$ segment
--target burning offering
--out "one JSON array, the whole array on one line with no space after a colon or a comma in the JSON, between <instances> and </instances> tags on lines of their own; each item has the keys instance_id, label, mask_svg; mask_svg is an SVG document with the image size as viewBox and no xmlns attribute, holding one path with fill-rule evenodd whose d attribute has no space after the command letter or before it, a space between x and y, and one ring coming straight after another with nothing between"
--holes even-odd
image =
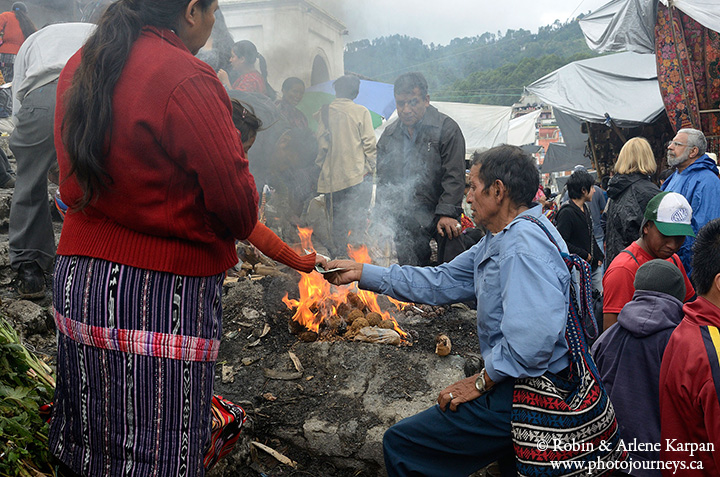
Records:
<instances>
[{"instance_id":1,"label":"burning offering","mask_svg":"<svg viewBox=\"0 0 720 477\"><path fill-rule=\"evenodd\" d=\"M282 300L288 308L295 311L290 327L291 331L303 341L353 339L375 342L410 345L411 341L408 334L402 330L393 316L387 311L383 311L378 304L378 295L372 292L358 290L356 286L348 286L336 287L327 282L321 273L313 272L308 274L303 274L298 286L300 298L296 300L288 298L288 293ZM355 248L349 246L349 257L360 263L372 263L366 246ZM311 240L312 230L299 228L303 249L314 251ZM390 300L398 309L410 305L396 300Z\"/></svg>"}]
</instances>

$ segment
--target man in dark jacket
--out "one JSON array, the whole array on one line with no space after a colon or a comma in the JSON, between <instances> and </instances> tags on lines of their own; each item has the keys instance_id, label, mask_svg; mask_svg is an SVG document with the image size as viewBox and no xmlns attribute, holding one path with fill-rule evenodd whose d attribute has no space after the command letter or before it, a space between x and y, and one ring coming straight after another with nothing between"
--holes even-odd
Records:
<instances>
[{"instance_id":1,"label":"man in dark jacket","mask_svg":"<svg viewBox=\"0 0 720 477\"><path fill-rule=\"evenodd\" d=\"M683 317L682 306L686 293L683 275L677 267L665 260L655 259L642 265L637 271L634 282L635 291L632 301L625 305L618 317L617 323L599 338L592 348L592 353L607 391L615 409L621 437L627 445L633 442L651 444L660 443L659 378L662 356L672 333ZM659 460L659 450L649 449L630 449L631 459L635 462L654 462ZM634 469L631 474L641 476L661 476L660 470Z\"/></svg>"},{"instance_id":2,"label":"man in dark jacket","mask_svg":"<svg viewBox=\"0 0 720 477\"><path fill-rule=\"evenodd\" d=\"M428 85L421 73L407 73L397 78L394 88L398 120L388 126L377 144L377 217L385 223L394 226L396 250L400 264L425 266L431 264L430 239L435 239L438 246L438 262L448 262L464 250L463 243L460 237L462 228L460 222L465 182L465 142L462 132L456 122L429 104Z\"/></svg>"}]
</instances>

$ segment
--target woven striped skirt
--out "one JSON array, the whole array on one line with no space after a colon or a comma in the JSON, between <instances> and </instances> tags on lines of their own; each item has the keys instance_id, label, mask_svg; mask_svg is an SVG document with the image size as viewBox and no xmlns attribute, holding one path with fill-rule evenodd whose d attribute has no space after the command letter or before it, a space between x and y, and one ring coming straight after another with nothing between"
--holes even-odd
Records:
<instances>
[{"instance_id":1,"label":"woven striped skirt","mask_svg":"<svg viewBox=\"0 0 720 477\"><path fill-rule=\"evenodd\" d=\"M54 309L58 336L57 384L49 440L50 450L63 462L79 475L100 476L174 477L204 475L203 456L209 442L210 428L209 424L215 365L221 332L221 307L222 275L207 277L189 277L140 269L91 258L57 256L54 280Z\"/></svg>"}]
</instances>

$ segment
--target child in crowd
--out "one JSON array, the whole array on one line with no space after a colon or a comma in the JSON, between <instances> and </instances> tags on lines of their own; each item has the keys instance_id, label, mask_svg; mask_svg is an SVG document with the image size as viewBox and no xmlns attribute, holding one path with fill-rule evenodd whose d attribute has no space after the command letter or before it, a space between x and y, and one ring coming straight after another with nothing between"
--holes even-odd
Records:
<instances>
[{"instance_id":1,"label":"child in crowd","mask_svg":"<svg viewBox=\"0 0 720 477\"><path fill-rule=\"evenodd\" d=\"M659 377L661 360L671 334L683 318L682 303L686 293L683 274L674 264L660 259L652 259L637 270L634 281L635 292L632 301L625 305L618 316L617 324L601 335L592 348L592 354L615 410L621 437L625 442L660 443ZM659 460L659 451L651 449L629 450L633 461L655 462ZM647 476L661 476L660 471L640 469L632 475Z\"/></svg>"},{"instance_id":2,"label":"child in crowd","mask_svg":"<svg viewBox=\"0 0 720 477\"><path fill-rule=\"evenodd\" d=\"M687 302L694 296L695 291L688 278L682 263L676 253L680 248L688 235L694 235L691 225L692 219L692 210L686 199L678 193L662 192L650 200L646 208L641 229L641 237L619 253L609 266L603 278L604 297L603 308L604 330L616 322L618 315L624 306L631 301L635 290L633 284L636 272L644 263L657 258L664 259L674 264L683 274L686 291L683 301Z\"/></svg>"}]
</instances>

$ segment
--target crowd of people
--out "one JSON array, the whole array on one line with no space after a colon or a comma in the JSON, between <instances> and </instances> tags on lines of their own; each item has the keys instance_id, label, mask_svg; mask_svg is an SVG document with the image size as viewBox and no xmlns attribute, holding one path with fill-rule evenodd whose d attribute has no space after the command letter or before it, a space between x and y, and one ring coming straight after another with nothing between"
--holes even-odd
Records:
<instances>
[{"instance_id":1,"label":"crowd of people","mask_svg":"<svg viewBox=\"0 0 720 477\"><path fill-rule=\"evenodd\" d=\"M59 461L58 476L132 475L201 476L209 432L210 406L222 321L221 293L224 274L237 263L236 240L247 240L269 257L305 273L318 266L341 269L325 276L336 286L357 281L360 287L407 301L430 304L475 303L483 370L440 391L436 406L392 425L384 435L384 456L388 475L468 475L498 460L502 475L516 475L512 410L517 386L530 378L571 379L575 360L566 336L569 311L579 307L578 285L565 260L571 253L589 264L600 336L589 336L599 376L615 409L620 437L625 441L662 445L630 449L632 475L660 475L661 460L684 463L677 475L692 475L699 462L707 476L720 474L720 396L720 179L702 131L681 128L667 149L668 174L660 187L651 180L658 164L646 139L633 137L622 148L607 187L599 187L590 173L580 167L569 177L565 199L554 200L551 190L541 187L536 162L518 147L504 145L473 155L466 172L464 135L455 121L431 105L427 82L421 73L402 73L393 84L398 117L376 142L370 111L355 102L363 82L348 74L334 80L335 99L315 113L316 133L299 107L307 85L297 76L283 80L279 97L268 81L268 65L253 42L229 38L216 0L116 0L89 23L51 24L35 32L22 2L0 16L0 72L12 85L14 125L9 145L18 163L9 226L11 267L17 271L18 295L29 300L45 296L46 275L52 270L53 307L58 334L57 385L48 445ZM365 240L373 223L392 233L398 264L382 267L347 260L347 247ZM321 193L329 226L325 245L335 260L293 248L310 204ZM55 247L48 197L48 171L59 165L57 204L64 210L63 234Z\"/></svg>"}]
</instances>

